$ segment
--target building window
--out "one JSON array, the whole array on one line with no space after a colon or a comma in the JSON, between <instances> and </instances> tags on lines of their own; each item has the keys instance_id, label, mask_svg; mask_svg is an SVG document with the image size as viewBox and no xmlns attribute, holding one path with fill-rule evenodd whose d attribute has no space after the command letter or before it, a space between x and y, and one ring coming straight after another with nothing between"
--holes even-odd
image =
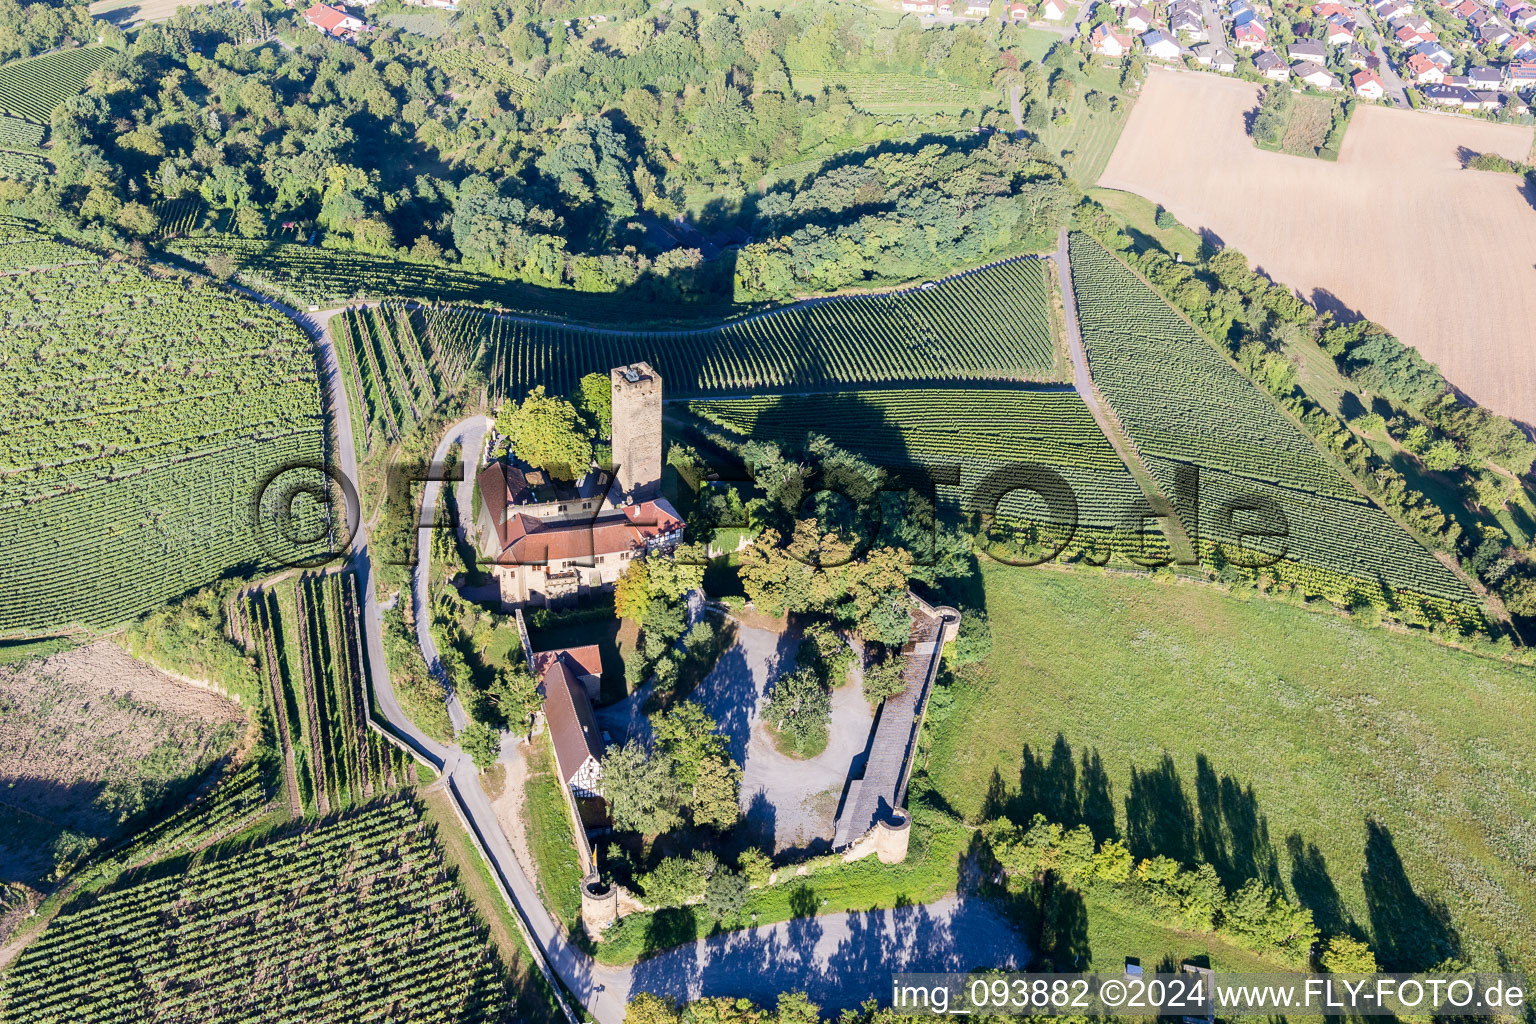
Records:
<instances>
[{"instance_id":1,"label":"building window","mask_svg":"<svg viewBox=\"0 0 1536 1024\"><path fill-rule=\"evenodd\" d=\"M567 510L567 505L563 504L560 504L557 509L558 512L563 512Z\"/></svg>"}]
</instances>

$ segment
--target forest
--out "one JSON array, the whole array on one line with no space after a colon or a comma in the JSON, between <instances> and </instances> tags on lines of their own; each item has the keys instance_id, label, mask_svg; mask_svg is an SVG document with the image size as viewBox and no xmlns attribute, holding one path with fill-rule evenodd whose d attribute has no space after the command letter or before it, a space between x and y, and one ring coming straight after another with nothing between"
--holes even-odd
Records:
<instances>
[{"instance_id":1,"label":"forest","mask_svg":"<svg viewBox=\"0 0 1536 1024\"><path fill-rule=\"evenodd\" d=\"M1030 29L996 21L924 28L916 20L823 1L771 12L729 0L706 8L638 9L568 20L568 4L469 0L430 37L391 24L429 28L393 0L369 10L379 23L355 42L327 39L274 0L186 8L129 36L103 22L99 34L114 51L53 114L48 151L56 172L35 189L18 180L0 184L13 212L121 250L188 229L187 202L202 208L192 226L246 239L281 239L465 267L535 284L609 292L637 287L677 299L735 291L748 300L914 279L1041 247L1067 214L1078 192L1029 132L1013 133L1002 88L1020 84L1030 125L1049 124L1051 104L1070 91L1063 69L1041 71ZM977 97L974 110L869 114L857 108L837 76L884 75Z\"/></svg>"}]
</instances>

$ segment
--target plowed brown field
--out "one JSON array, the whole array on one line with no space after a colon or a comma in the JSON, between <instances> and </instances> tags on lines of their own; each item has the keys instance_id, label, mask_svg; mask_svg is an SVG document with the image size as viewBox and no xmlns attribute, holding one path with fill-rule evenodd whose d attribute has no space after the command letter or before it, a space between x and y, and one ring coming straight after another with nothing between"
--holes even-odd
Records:
<instances>
[{"instance_id":1,"label":"plowed brown field","mask_svg":"<svg viewBox=\"0 0 1536 1024\"><path fill-rule=\"evenodd\" d=\"M1536 197L1523 192L1520 177L1460 169L1459 148L1528 160L1534 129L1416 111L1362 105L1352 117L1337 164L1261 151L1246 136L1244 114L1256 105L1257 86L1208 74L1153 71L1098 185L1133 192L1162 204L1190 228L1209 230L1272 277L1326 308L1340 305L1381 323L1438 365L1452 383L1480 404L1529 424L1536 424Z\"/></svg>"}]
</instances>

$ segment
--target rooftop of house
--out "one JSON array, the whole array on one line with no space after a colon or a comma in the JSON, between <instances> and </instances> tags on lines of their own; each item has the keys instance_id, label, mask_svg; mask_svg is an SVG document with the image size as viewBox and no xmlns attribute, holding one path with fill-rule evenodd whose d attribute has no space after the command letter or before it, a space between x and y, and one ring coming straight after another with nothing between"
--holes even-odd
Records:
<instances>
[{"instance_id":1,"label":"rooftop of house","mask_svg":"<svg viewBox=\"0 0 1536 1024\"><path fill-rule=\"evenodd\" d=\"M485 550L497 562L504 565L540 565L560 561L579 560L642 550L648 542L681 529L684 523L664 497L654 500L603 509L596 516L549 520L514 512L496 526L494 538L482 538Z\"/></svg>"},{"instance_id":2,"label":"rooftop of house","mask_svg":"<svg viewBox=\"0 0 1536 1024\"><path fill-rule=\"evenodd\" d=\"M305 18L312 24L328 32L335 32L348 22L357 20L344 11L325 4L315 4L304 12Z\"/></svg>"},{"instance_id":3,"label":"rooftop of house","mask_svg":"<svg viewBox=\"0 0 1536 1024\"><path fill-rule=\"evenodd\" d=\"M590 644L574 647L555 649L534 653L532 659L535 673L542 679L553 664L562 660L575 675L602 676L601 650L598 645Z\"/></svg>"},{"instance_id":4,"label":"rooftop of house","mask_svg":"<svg viewBox=\"0 0 1536 1024\"><path fill-rule=\"evenodd\" d=\"M541 677L545 692L544 711L562 781L568 785L573 781L589 756L600 761L603 753L602 739L586 692L568 665L562 659L554 659Z\"/></svg>"}]
</instances>

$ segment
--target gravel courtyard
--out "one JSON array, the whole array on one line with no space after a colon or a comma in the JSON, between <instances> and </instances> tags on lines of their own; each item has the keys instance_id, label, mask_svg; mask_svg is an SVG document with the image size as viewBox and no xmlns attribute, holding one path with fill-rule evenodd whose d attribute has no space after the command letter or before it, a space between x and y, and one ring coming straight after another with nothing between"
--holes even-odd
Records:
<instances>
[{"instance_id":1,"label":"gravel courtyard","mask_svg":"<svg viewBox=\"0 0 1536 1024\"><path fill-rule=\"evenodd\" d=\"M856 679L833 691L830 739L826 749L814 758L802 760L780 754L762 727L759 710L781 665L792 669L799 635L794 629L782 635L766 629L737 626L736 643L724 652L715 667L690 696L704 706L729 741L731 756L743 764L741 805L749 835L766 846L771 841L775 852L790 849L822 850L830 847L838 804L850 774L861 768L874 717ZM615 744L630 736L645 738L646 722L639 710L649 692L644 688L623 701L595 711L600 724Z\"/></svg>"}]
</instances>

